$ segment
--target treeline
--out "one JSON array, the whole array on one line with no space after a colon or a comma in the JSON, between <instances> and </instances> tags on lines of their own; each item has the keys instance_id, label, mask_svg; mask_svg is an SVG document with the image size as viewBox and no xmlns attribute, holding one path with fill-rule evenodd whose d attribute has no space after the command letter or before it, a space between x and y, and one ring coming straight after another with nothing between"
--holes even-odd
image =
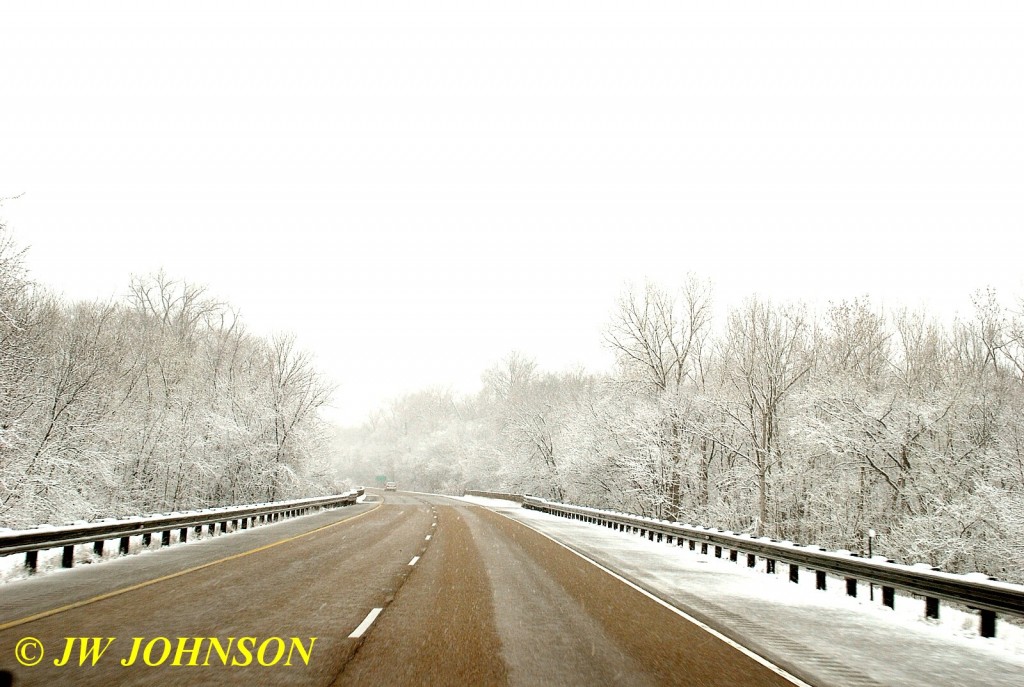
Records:
<instances>
[{"instance_id":1,"label":"treeline","mask_svg":"<svg viewBox=\"0 0 1024 687\"><path fill-rule=\"evenodd\" d=\"M713 324L710 285L692 278L676 293L654 285L623 295L606 330L605 341L619 360L616 374L545 373L524 356L512 355L483 374L484 388L478 395L461 399L443 390L427 390L398 400L347 438L347 468L362 480L384 473L411 489L457 492L465 487L518 492L856 551L865 550L868 528L877 530L876 551L907 562L927 562L951 571L979 571L1024 582L1024 320L989 291L976 293L971 316L944 325L922 312L903 309L886 312L865 299L839 303L816 315L800 304L778 304L754 297L732 310L724 322Z\"/></svg>"},{"instance_id":2,"label":"treeline","mask_svg":"<svg viewBox=\"0 0 1024 687\"><path fill-rule=\"evenodd\" d=\"M0 526L21 527L38 523L262 501L325 491L329 482L329 433L315 411L328 400L331 389L289 336L262 338L248 333L232 310L194 285L172 280L163 274L131 279L127 297L118 302L66 303L30 280L23 253L0 224Z\"/></svg>"}]
</instances>

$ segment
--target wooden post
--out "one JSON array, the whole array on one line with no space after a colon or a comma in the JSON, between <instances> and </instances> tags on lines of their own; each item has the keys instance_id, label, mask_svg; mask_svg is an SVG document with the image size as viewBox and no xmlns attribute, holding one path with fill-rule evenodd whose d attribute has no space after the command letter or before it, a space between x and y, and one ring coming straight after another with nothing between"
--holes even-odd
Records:
<instances>
[{"instance_id":1,"label":"wooden post","mask_svg":"<svg viewBox=\"0 0 1024 687\"><path fill-rule=\"evenodd\" d=\"M894 610L894 588L882 585L882 595L883 605L884 605Z\"/></svg>"},{"instance_id":2,"label":"wooden post","mask_svg":"<svg viewBox=\"0 0 1024 687\"><path fill-rule=\"evenodd\" d=\"M701 542L701 554L705 556L708 552L708 546L707 542Z\"/></svg>"},{"instance_id":3,"label":"wooden post","mask_svg":"<svg viewBox=\"0 0 1024 687\"><path fill-rule=\"evenodd\" d=\"M747 568L754 568L756 565L756 554L747 554Z\"/></svg>"},{"instance_id":4,"label":"wooden post","mask_svg":"<svg viewBox=\"0 0 1024 687\"><path fill-rule=\"evenodd\" d=\"M188 536L188 527L184 527L180 528L179 535L179 543L183 543L187 542Z\"/></svg>"},{"instance_id":5,"label":"wooden post","mask_svg":"<svg viewBox=\"0 0 1024 687\"><path fill-rule=\"evenodd\" d=\"M721 558L722 556L722 547L717 545L714 548L714 554L716 558Z\"/></svg>"},{"instance_id":6,"label":"wooden post","mask_svg":"<svg viewBox=\"0 0 1024 687\"><path fill-rule=\"evenodd\" d=\"M96 556L102 557L103 553L104 544L104 540L101 540L94 542L93 551Z\"/></svg>"},{"instance_id":7,"label":"wooden post","mask_svg":"<svg viewBox=\"0 0 1024 687\"><path fill-rule=\"evenodd\" d=\"M152 533L148 532L143 534L143 546L148 548L151 544L152 538Z\"/></svg>"},{"instance_id":8,"label":"wooden post","mask_svg":"<svg viewBox=\"0 0 1024 687\"><path fill-rule=\"evenodd\" d=\"M169 546L170 542L171 530L166 530L162 532L161 541L161 546Z\"/></svg>"},{"instance_id":9,"label":"wooden post","mask_svg":"<svg viewBox=\"0 0 1024 687\"><path fill-rule=\"evenodd\" d=\"M827 579L825 571L816 571L816 590L826 590L827 584Z\"/></svg>"},{"instance_id":10,"label":"wooden post","mask_svg":"<svg viewBox=\"0 0 1024 687\"><path fill-rule=\"evenodd\" d=\"M857 596L857 580L854 578L846 578L846 592L848 596L855 597Z\"/></svg>"},{"instance_id":11,"label":"wooden post","mask_svg":"<svg viewBox=\"0 0 1024 687\"><path fill-rule=\"evenodd\" d=\"M766 572L773 575L776 571L776 561L773 559L766 559Z\"/></svg>"},{"instance_id":12,"label":"wooden post","mask_svg":"<svg viewBox=\"0 0 1024 687\"><path fill-rule=\"evenodd\" d=\"M62 563L62 568L72 568L74 563L74 545L63 546Z\"/></svg>"},{"instance_id":13,"label":"wooden post","mask_svg":"<svg viewBox=\"0 0 1024 687\"><path fill-rule=\"evenodd\" d=\"M789 581L793 583L799 583L799 566L795 564L789 564Z\"/></svg>"},{"instance_id":14,"label":"wooden post","mask_svg":"<svg viewBox=\"0 0 1024 687\"><path fill-rule=\"evenodd\" d=\"M38 556L38 551L26 551L25 566L31 575L37 571Z\"/></svg>"},{"instance_id":15,"label":"wooden post","mask_svg":"<svg viewBox=\"0 0 1024 687\"><path fill-rule=\"evenodd\" d=\"M734 549L733 549L731 550L730 551L730 561L734 563L738 561L738 551Z\"/></svg>"},{"instance_id":16,"label":"wooden post","mask_svg":"<svg viewBox=\"0 0 1024 687\"><path fill-rule=\"evenodd\" d=\"M996 635L996 614L994 611L982 609L980 612L980 633L982 637L989 638L994 638Z\"/></svg>"},{"instance_id":17,"label":"wooden post","mask_svg":"<svg viewBox=\"0 0 1024 687\"><path fill-rule=\"evenodd\" d=\"M926 618L939 619L939 599L932 597L926 597Z\"/></svg>"},{"instance_id":18,"label":"wooden post","mask_svg":"<svg viewBox=\"0 0 1024 687\"><path fill-rule=\"evenodd\" d=\"M119 545L119 553L122 555L126 555L129 553L130 541L130 536L121 537Z\"/></svg>"}]
</instances>

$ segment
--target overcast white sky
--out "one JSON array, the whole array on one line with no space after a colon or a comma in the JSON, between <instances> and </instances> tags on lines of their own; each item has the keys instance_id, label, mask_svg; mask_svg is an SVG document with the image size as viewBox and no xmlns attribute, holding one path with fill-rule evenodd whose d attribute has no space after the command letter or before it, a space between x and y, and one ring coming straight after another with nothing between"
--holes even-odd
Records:
<instances>
[{"instance_id":1,"label":"overcast white sky","mask_svg":"<svg viewBox=\"0 0 1024 687\"><path fill-rule=\"evenodd\" d=\"M24 195L0 208L36 279L75 299L123 295L131 274L165 269L233 303L255 332L293 331L340 387L332 417L355 422L384 399L431 384L473 391L483 370L513 349L532 355L547 369L610 366L600 335L623 284L648 277L672 288L690 271L713 278L719 303L735 304L754 291L773 298L818 301L869 294L886 303L926 304L939 311L965 307L970 291L988 285L1023 295L1021 265L1024 231L1024 5L1018 2L611 2L550 0L414 2L176 2L145 9L139 2L12 3L0 1L0 196Z\"/></svg>"}]
</instances>

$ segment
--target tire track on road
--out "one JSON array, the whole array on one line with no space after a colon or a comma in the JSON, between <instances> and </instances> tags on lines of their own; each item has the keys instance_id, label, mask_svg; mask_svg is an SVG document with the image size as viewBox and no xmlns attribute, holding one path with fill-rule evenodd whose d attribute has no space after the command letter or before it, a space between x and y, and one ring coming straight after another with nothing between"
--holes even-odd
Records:
<instances>
[{"instance_id":1,"label":"tire track on road","mask_svg":"<svg viewBox=\"0 0 1024 687\"><path fill-rule=\"evenodd\" d=\"M500 657L500 641L493 620L490 583L472 535L459 508L437 505L438 522L428 543L433 544L422 553L407 582L364 638L360 647L335 680L334 685L378 684L411 685L440 684L471 685L507 685L506 668Z\"/></svg>"}]
</instances>

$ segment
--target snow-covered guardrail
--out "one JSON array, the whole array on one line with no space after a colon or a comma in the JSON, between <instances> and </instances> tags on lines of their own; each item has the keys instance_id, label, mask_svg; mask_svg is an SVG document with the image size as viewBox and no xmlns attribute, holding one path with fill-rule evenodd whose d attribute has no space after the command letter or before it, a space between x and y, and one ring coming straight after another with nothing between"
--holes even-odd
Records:
<instances>
[{"instance_id":1,"label":"snow-covered guardrail","mask_svg":"<svg viewBox=\"0 0 1024 687\"><path fill-rule=\"evenodd\" d=\"M523 501L523 495L519 494L510 494L506 493L477 490L464 490L463 495L484 498L488 498L521 502Z\"/></svg>"},{"instance_id":2,"label":"snow-covered guardrail","mask_svg":"<svg viewBox=\"0 0 1024 687\"><path fill-rule=\"evenodd\" d=\"M197 533L206 525L210 535L215 534L219 523L221 533L239 529L246 529L258 521L267 522L304 514L318 508L329 508L354 504L363 493L362 489L337 495L237 506L213 508L179 513L144 515L120 519L109 519L91 523L58 526L38 526L32 529L0 532L0 556L26 553L25 566L30 571L36 571L39 551L63 547L62 567L69 568L73 566L75 545L93 543L95 553L102 555L104 541L119 538L119 552L125 554L129 551L130 536L142 535L144 545L150 546L152 533L162 532L161 546L170 545L172 530L179 529L179 541L186 541L190 527Z\"/></svg>"},{"instance_id":3,"label":"snow-covered guardrail","mask_svg":"<svg viewBox=\"0 0 1024 687\"><path fill-rule=\"evenodd\" d=\"M777 563L789 564L789 580L798 583L800 567L815 572L817 589L825 589L827 574L845 578L847 594L856 597L858 581L881 585L883 603L891 608L895 602L895 588L924 597L926 617L938 618L940 599L964 605L980 612L980 633L986 637L995 637L996 613L1024 616L1024 585L1011 584L977 573L963 575L950 573L923 564L904 565L879 557L867 559L846 551L829 551L821 548L703 527L697 527L639 516L553 502L527 495L522 501L525 508L581 520L622 531L635 532L652 540L663 541L695 549L698 544L706 555L713 546L715 556L720 558L726 550L734 563L744 554L748 567L755 568L757 556L766 561L766 571L773 573Z\"/></svg>"}]
</instances>

